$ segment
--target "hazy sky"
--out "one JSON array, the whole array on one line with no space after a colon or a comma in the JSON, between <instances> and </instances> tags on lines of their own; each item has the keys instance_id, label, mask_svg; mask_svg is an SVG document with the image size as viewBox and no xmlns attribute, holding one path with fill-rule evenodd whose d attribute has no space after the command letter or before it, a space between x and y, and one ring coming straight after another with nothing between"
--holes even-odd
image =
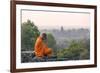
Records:
<instances>
[{"instance_id":1,"label":"hazy sky","mask_svg":"<svg viewBox=\"0 0 100 73\"><path fill-rule=\"evenodd\" d=\"M35 25L40 29L60 29L62 25L64 28L65 29L70 29L75 28L73 29L84 28L89 28L90 26L90 25L89 21L90 23L89 16L90 18L89 13L78 13L64 12L52 12L48 11L50 12L44 11L34 11L22 10L22 22L26 22L28 19L32 21L32 23L33 21Z\"/></svg>"}]
</instances>

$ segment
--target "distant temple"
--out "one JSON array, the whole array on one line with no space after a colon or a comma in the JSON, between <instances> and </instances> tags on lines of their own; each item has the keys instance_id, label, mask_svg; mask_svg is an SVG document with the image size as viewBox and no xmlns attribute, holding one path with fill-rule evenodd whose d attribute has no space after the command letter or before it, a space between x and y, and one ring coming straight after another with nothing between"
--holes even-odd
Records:
<instances>
[{"instance_id":1,"label":"distant temple","mask_svg":"<svg viewBox=\"0 0 100 73\"><path fill-rule=\"evenodd\" d=\"M64 31L64 29L62 25L61 27L61 31Z\"/></svg>"}]
</instances>

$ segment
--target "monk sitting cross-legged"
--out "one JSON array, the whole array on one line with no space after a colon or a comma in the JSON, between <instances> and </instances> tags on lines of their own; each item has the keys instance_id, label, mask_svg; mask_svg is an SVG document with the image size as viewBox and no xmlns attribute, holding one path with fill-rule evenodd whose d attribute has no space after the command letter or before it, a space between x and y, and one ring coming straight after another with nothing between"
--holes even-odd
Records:
<instances>
[{"instance_id":1,"label":"monk sitting cross-legged","mask_svg":"<svg viewBox=\"0 0 100 73\"><path fill-rule=\"evenodd\" d=\"M35 50L35 54L36 58L40 59L40 61L44 59L44 57L48 57L51 56L52 52L52 49L50 48L48 48L47 43L47 37L46 33L42 33L42 35L37 38L35 45L34 49L35 48L34 52Z\"/></svg>"}]
</instances>

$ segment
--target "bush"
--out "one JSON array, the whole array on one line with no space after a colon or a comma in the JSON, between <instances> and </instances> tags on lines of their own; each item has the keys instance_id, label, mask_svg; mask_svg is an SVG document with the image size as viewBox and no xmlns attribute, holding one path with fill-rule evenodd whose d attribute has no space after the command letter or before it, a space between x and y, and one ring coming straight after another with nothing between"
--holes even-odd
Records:
<instances>
[{"instance_id":1,"label":"bush","mask_svg":"<svg viewBox=\"0 0 100 73\"><path fill-rule=\"evenodd\" d=\"M68 60L76 60L89 59L90 57L89 53L90 55L89 46L86 47L86 43L87 45L86 41L85 43L81 40L79 41L72 41L69 46L68 48L62 49L58 51L57 56L58 59L62 58L66 58Z\"/></svg>"}]
</instances>

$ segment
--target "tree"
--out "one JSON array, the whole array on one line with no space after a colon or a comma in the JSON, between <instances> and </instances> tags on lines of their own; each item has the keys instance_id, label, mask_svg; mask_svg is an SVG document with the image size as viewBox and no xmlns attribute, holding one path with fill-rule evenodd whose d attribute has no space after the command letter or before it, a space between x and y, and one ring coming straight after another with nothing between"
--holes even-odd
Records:
<instances>
[{"instance_id":1,"label":"tree","mask_svg":"<svg viewBox=\"0 0 100 73\"><path fill-rule=\"evenodd\" d=\"M90 39L81 40L83 41L83 44L82 44L84 48L83 52L80 54L80 58L83 59L90 59Z\"/></svg>"},{"instance_id":2,"label":"tree","mask_svg":"<svg viewBox=\"0 0 100 73\"><path fill-rule=\"evenodd\" d=\"M37 27L38 26L33 25L35 24L29 20L27 20L27 22L22 23L21 26L21 50L24 51L29 50L33 50L34 45L37 37L38 37L40 33Z\"/></svg>"},{"instance_id":3,"label":"tree","mask_svg":"<svg viewBox=\"0 0 100 73\"><path fill-rule=\"evenodd\" d=\"M55 56L57 51L56 45L56 41L54 37L51 33L47 33L48 43L48 47L52 48L54 53Z\"/></svg>"},{"instance_id":4,"label":"tree","mask_svg":"<svg viewBox=\"0 0 100 73\"><path fill-rule=\"evenodd\" d=\"M83 41L84 40L73 41L75 40L71 41L69 47L64 49L60 49L57 54L58 59L61 58L67 58L67 60L78 60L85 59L89 59L90 55L89 56L90 53L89 48L90 50L89 46L89 42L85 40Z\"/></svg>"}]
</instances>

